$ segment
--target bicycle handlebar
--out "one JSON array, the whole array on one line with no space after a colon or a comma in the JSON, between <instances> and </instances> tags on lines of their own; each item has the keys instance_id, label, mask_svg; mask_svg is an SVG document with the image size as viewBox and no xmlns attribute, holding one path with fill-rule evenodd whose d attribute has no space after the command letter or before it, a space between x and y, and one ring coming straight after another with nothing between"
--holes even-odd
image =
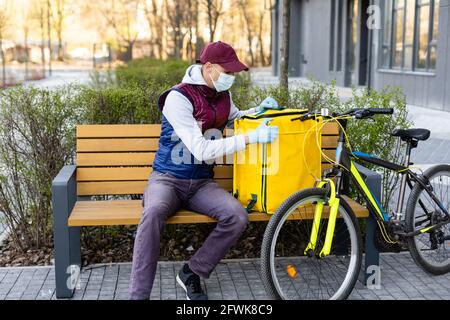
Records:
<instances>
[{"instance_id":1,"label":"bicycle handlebar","mask_svg":"<svg viewBox=\"0 0 450 320\"><path fill-rule=\"evenodd\" d=\"M292 119L292 121L296 120L305 121L309 119L313 118L317 116L320 116L324 118L333 118L345 116L349 116L353 117L357 119L362 119L371 117L378 114L391 115L393 114L394 110L393 108L354 108L356 109L351 109L341 113L334 113L330 116L328 113L328 109L322 109L321 112L310 112L298 118Z\"/></svg>"}]
</instances>

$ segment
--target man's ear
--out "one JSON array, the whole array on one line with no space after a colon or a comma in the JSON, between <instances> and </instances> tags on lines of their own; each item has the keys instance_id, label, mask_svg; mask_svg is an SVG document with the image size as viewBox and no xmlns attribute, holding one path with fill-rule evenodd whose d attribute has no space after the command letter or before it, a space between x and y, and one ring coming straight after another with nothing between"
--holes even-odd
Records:
<instances>
[{"instance_id":1,"label":"man's ear","mask_svg":"<svg viewBox=\"0 0 450 320\"><path fill-rule=\"evenodd\" d=\"M205 62L207 63L203 64L203 67L206 72L210 72L211 67L211 63L210 62Z\"/></svg>"}]
</instances>

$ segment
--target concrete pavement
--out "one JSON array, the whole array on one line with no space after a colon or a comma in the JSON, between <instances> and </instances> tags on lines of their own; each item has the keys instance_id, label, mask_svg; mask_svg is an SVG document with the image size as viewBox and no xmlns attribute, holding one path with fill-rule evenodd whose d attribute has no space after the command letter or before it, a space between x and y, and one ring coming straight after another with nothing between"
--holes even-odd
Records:
<instances>
[{"instance_id":1,"label":"concrete pavement","mask_svg":"<svg viewBox=\"0 0 450 320\"><path fill-rule=\"evenodd\" d=\"M450 274L439 276L431 276L415 265L408 252L398 254L382 254L380 259L381 273L381 286L377 289L368 289L362 282L364 278L362 272L350 298L352 300L450 300ZM209 279L201 281L210 299L221 300L263 300L268 298L265 292L260 275L260 264L259 259L247 259L243 260L224 260L216 268ZM81 274L80 285L73 296L73 300L124 300L129 299L128 287L131 268L131 263L117 263L106 265L94 265L84 268ZM21 268L0 268L0 300L56 300L55 294L54 271L53 267L25 267ZM183 262L159 262L151 300L186 300L185 293L176 282L175 277Z\"/></svg>"}]
</instances>

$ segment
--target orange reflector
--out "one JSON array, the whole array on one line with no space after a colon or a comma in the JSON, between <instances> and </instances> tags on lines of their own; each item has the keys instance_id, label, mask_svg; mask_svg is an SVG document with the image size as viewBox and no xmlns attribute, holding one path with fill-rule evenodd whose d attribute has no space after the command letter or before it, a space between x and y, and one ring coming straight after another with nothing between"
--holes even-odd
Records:
<instances>
[{"instance_id":1,"label":"orange reflector","mask_svg":"<svg viewBox=\"0 0 450 320\"><path fill-rule=\"evenodd\" d=\"M286 270L288 275L292 278L296 278L298 274L296 268L292 265L288 265Z\"/></svg>"}]
</instances>

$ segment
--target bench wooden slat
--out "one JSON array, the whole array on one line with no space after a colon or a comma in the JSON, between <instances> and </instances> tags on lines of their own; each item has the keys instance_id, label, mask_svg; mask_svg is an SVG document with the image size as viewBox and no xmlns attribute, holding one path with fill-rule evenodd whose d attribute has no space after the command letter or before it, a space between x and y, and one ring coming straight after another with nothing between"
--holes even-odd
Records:
<instances>
[{"instance_id":1,"label":"bench wooden slat","mask_svg":"<svg viewBox=\"0 0 450 320\"><path fill-rule=\"evenodd\" d=\"M68 222L70 226L128 225L135 225L139 223L143 210L141 200L117 200L113 201L77 201ZM208 223L215 222L215 220L207 216L187 210L181 210L167 221L170 224L196 223ZM368 213L367 209L348 197L344 197L348 202L358 218L368 217ZM313 208L310 207L292 215L291 219L312 219L313 215ZM249 221L267 221L273 216L268 214L253 212L249 214ZM326 218L327 211L323 214Z\"/></svg>"},{"instance_id":2,"label":"bench wooden slat","mask_svg":"<svg viewBox=\"0 0 450 320\"><path fill-rule=\"evenodd\" d=\"M159 138L116 138L112 139L77 139L77 152L80 153L127 152L156 152L158 148ZM337 146L338 136L322 136L322 149L335 149Z\"/></svg>"},{"instance_id":3,"label":"bench wooden slat","mask_svg":"<svg viewBox=\"0 0 450 320\"><path fill-rule=\"evenodd\" d=\"M130 153L112 152L107 153L77 153L77 167L84 167L119 166L152 166L156 153L152 152L134 152ZM217 164L233 164L233 156L225 156L217 159ZM335 155L335 149L324 149L323 152L330 158L334 159ZM322 162L326 162L326 158L322 157Z\"/></svg>"},{"instance_id":4,"label":"bench wooden slat","mask_svg":"<svg viewBox=\"0 0 450 320\"><path fill-rule=\"evenodd\" d=\"M159 138L114 138L112 139L77 139L77 152L82 153L92 153L115 152L156 152L158 148ZM322 149L333 149L337 148L338 136L322 136Z\"/></svg>"},{"instance_id":5,"label":"bench wooden slat","mask_svg":"<svg viewBox=\"0 0 450 320\"><path fill-rule=\"evenodd\" d=\"M336 149L338 142L339 136L322 136L322 149Z\"/></svg>"},{"instance_id":6,"label":"bench wooden slat","mask_svg":"<svg viewBox=\"0 0 450 320\"><path fill-rule=\"evenodd\" d=\"M123 181L144 180L148 180L149 176L152 171L152 167L148 166L146 167L124 167L102 168L85 168L83 167L77 168L77 182L102 181Z\"/></svg>"},{"instance_id":7,"label":"bench wooden slat","mask_svg":"<svg viewBox=\"0 0 450 320\"><path fill-rule=\"evenodd\" d=\"M322 130L322 135L339 135L339 126L338 124L334 122L326 123Z\"/></svg>"},{"instance_id":8,"label":"bench wooden slat","mask_svg":"<svg viewBox=\"0 0 450 320\"><path fill-rule=\"evenodd\" d=\"M159 138L116 138L112 139L77 139L77 152L124 152L140 151L153 152L157 151L159 142Z\"/></svg>"},{"instance_id":9,"label":"bench wooden slat","mask_svg":"<svg viewBox=\"0 0 450 320\"><path fill-rule=\"evenodd\" d=\"M77 138L116 138L139 137L143 138L147 137L152 138L159 138L161 130L161 124L132 124L128 125L124 124L107 124L99 125L95 125L77 125ZM322 130L322 135L339 135L339 126L335 123L327 123ZM225 131L225 136L233 135L233 130L228 128Z\"/></svg>"},{"instance_id":10,"label":"bench wooden slat","mask_svg":"<svg viewBox=\"0 0 450 320\"><path fill-rule=\"evenodd\" d=\"M112 138L117 137L121 138L132 137L148 137L159 138L161 132L161 128L160 124L144 124L140 125L132 124L128 125L124 124L120 124L114 125L107 124L105 125L77 125L77 138Z\"/></svg>"},{"instance_id":11,"label":"bench wooden slat","mask_svg":"<svg viewBox=\"0 0 450 320\"><path fill-rule=\"evenodd\" d=\"M118 195L139 194L143 194L143 193L148 182L146 179L142 181L111 181L89 182L77 182L77 193L79 196L98 195ZM227 191L232 191L232 179L214 179L220 185Z\"/></svg>"},{"instance_id":12,"label":"bench wooden slat","mask_svg":"<svg viewBox=\"0 0 450 320\"><path fill-rule=\"evenodd\" d=\"M145 189L146 183L151 172L150 166L143 168L77 168L77 194L81 196L92 195L121 194L142 194ZM222 185L226 186L226 190L232 191L232 166L218 166L214 168L216 173L215 179ZM330 169L333 166L329 163L321 165L324 170ZM226 182L223 180L230 180Z\"/></svg>"},{"instance_id":13,"label":"bench wooden slat","mask_svg":"<svg viewBox=\"0 0 450 320\"><path fill-rule=\"evenodd\" d=\"M155 152L142 152L138 153L77 153L77 166L80 167L105 166L147 166L152 165L155 156Z\"/></svg>"},{"instance_id":14,"label":"bench wooden slat","mask_svg":"<svg viewBox=\"0 0 450 320\"><path fill-rule=\"evenodd\" d=\"M119 195L130 194L142 194L148 181L157 148L159 142L160 124L144 125L77 125L77 166L78 196L118 194ZM233 163L233 155L217 158L215 172L215 179L229 191L232 189ZM339 129L336 124L327 124L323 129L323 150L327 157L334 158L338 137ZM328 169L332 166L323 157L322 162L323 170ZM233 134L233 130L227 129L226 136Z\"/></svg>"},{"instance_id":15,"label":"bench wooden slat","mask_svg":"<svg viewBox=\"0 0 450 320\"><path fill-rule=\"evenodd\" d=\"M77 168L77 182L103 181L124 181L147 180L152 171L152 167L149 166L145 167L117 167L95 168L83 167ZM216 179L233 178L233 167L230 165L219 165L214 167L214 176Z\"/></svg>"}]
</instances>

